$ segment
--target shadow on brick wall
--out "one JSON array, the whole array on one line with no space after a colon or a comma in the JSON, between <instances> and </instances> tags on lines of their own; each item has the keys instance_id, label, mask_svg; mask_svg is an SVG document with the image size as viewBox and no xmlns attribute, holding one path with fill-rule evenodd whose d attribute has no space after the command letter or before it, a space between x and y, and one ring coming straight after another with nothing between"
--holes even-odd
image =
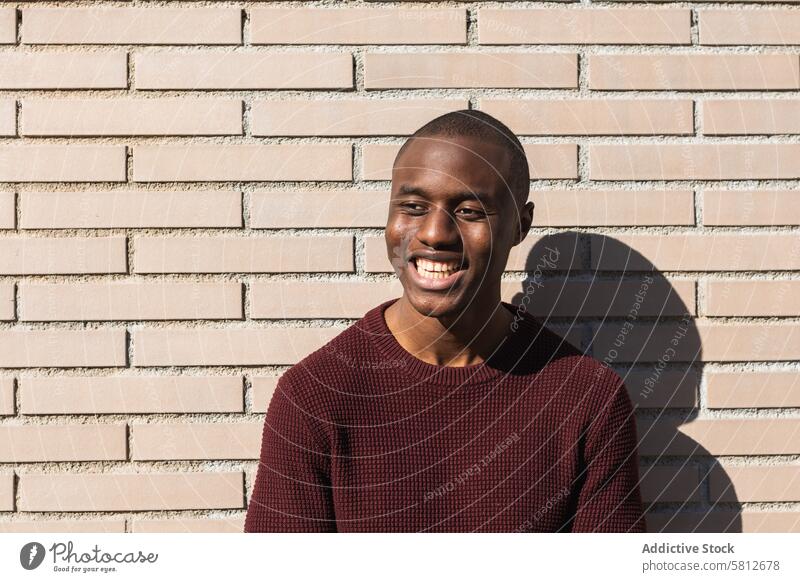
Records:
<instances>
[{"instance_id":1,"label":"shadow on brick wall","mask_svg":"<svg viewBox=\"0 0 800 582\"><path fill-rule=\"evenodd\" d=\"M634 404L638 427L641 485L649 532L742 532L741 506L730 478L710 452L679 429L695 420L700 410L699 390L703 369L701 340L695 325L695 294L693 281L673 277L668 281L645 256L616 240L604 235L568 231L542 237L532 248L526 259L526 278L510 302L518 306L524 301L529 313L578 348L609 365L623 377Z\"/></svg>"}]
</instances>

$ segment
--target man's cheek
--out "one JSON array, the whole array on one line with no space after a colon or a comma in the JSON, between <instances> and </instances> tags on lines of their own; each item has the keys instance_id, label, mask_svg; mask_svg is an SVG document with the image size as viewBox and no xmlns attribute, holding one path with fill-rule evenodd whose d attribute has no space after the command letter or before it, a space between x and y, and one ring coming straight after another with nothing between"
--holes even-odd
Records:
<instances>
[{"instance_id":1,"label":"man's cheek","mask_svg":"<svg viewBox=\"0 0 800 582\"><path fill-rule=\"evenodd\" d=\"M398 272L405 267L405 258L407 255L407 247L402 236L398 233L396 229L391 229L388 225L385 233L385 237L388 259L392 267Z\"/></svg>"}]
</instances>

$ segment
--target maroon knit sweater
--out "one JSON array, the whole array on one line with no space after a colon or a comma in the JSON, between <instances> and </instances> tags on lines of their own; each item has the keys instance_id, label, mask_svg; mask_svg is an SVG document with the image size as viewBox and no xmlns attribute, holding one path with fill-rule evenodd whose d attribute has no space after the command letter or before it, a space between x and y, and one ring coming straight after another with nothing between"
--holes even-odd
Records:
<instances>
[{"instance_id":1,"label":"maroon knit sweater","mask_svg":"<svg viewBox=\"0 0 800 582\"><path fill-rule=\"evenodd\" d=\"M396 341L382 315L393 299L374 308L332 340L284 373L269 405L264 427L260 462L244 526L244 532L545 532L566 531L641 532L645 530L638 480L637 436L630 399L621 378L606 366L569 345L526 313L518 314L514 305L502 304L522 319L486 363L460 367L436 366L415 358Z\"/></svg>"}]
</instances>

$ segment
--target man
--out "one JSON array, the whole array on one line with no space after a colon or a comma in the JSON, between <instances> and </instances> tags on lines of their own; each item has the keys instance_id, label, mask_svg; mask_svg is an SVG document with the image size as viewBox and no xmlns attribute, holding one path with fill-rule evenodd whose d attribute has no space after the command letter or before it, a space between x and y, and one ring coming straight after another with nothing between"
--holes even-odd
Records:
<instances>
[{"instance_id":1,"label":"man","mask_svg":"<svg viewBox=\"0 0 800 582\"><path fill-rule=\"evenodd\" d=\"M638 476L635 428L631 403L621 378L608 367L571 346L527 313L500 300L500 281L511 249L525 238L532 223L528 164L519 140L504 124L479 110L461 110L438 117L418 130L402 147L394 162L389 213L385 234L388 253L404 291L402 297L377 306L328 343L283 374L269 406L264 429L260 463L245 523L245 531L352 532L467 532L644 531Z\"/></svg>"}]
</instances>

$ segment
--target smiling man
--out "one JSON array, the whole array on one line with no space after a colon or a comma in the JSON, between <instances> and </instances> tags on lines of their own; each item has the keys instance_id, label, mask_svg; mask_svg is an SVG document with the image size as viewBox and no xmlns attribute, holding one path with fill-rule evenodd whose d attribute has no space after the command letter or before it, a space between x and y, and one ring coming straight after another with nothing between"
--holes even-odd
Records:
<instances>
[{"instance_id":1,"label":"smiling man","mask_svg":"<svg viewBox=\"0 0 800 582\"><path fill-rule=\"evenodd\" d=\"M395 159L388 219L385 234L388 256L403 287L403 296L377 305L338 336L284 373L270 402L264 427L260 462L245 522L245 532L592 532L644 532L633 408L621 378L608 367L571 346L526 312L501 300L500 283L511 249L526 237L532 222L533 204L528 202L529 170L522 146L512 132L495 118L477 110L461 110L433 119L407 140Z\"/></svg>"}]
</instances>

